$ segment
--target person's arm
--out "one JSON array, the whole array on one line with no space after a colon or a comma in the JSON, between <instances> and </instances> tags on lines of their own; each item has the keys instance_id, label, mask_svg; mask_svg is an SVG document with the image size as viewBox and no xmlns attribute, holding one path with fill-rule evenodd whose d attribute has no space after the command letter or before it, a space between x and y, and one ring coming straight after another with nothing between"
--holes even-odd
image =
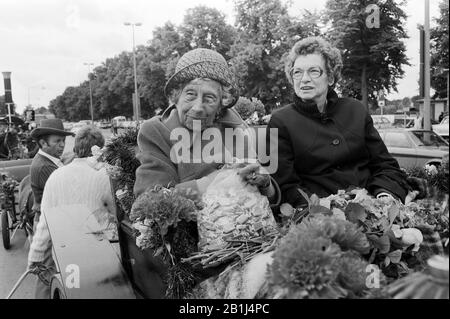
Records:
<instances>
[{"instance_id":1,"label":"person's arm","mask_svg":"<svg viewBox=\"0 0 450 319\"><path fill-rule=\"evenodd\" d=\"M407 183L407 176L400 168L398 163L389 153L377 130L375 128L371 117L367 112L366 119L366 134L365 139L366 147L370 155L369 167L371 172L371 177L368 183L367 188L370 193L375 196L379 196L385 194L389 194L399 199L404 203L407 193L410 188Z\"/></svg>"},{"instance_id":2,"label":"person's arm","mask_svg":"<svg viewBox=\"0 0 450 319\"><path fill-rule=\"evenodd\" d=\"M40 218L34 235L33 240L30 246L30 250L28 256L28 264L30 265L33 263L40 262L44 261L45 253L51 244L51 240L50 235L46 221L44 216L43 216L48 209L53 206L51 202L54 202L58 187L52 182L51 175L48 179L43 192L41 204L41 211L43 215Z\"/></svg>"},{"instance_id":3,"label":"person's arm","mask_svg":"<svg viewBox=\"0 0 450 319\"><path fill-rule=\"evenodd\" d=\"M178 173L177 172L176 167L170 158L170 151L171 145L163 135L162 132L157 129L152 122L145 122L138 134L138 142L139 152L137 157L141 164L136 171L136 179L134 187L134 192L137 197L148 188L159 184L166 187L172 184L174 185L179 183Z\"/></svg>"},{"instance_id":4,"label":"person's arm","mask_svg":"<svg viewBox=\"0 0 450 319\"><path fill-rule=\"evenodd\" d=\"M274 161L278 163L276 172L271 175L278 184L281 192L281 203L288 203L295 207L303 205L307 203L306 201L298 190L301 186L301 181L295 169L294 162L294 152L288 130L284 125L281 119L274 114L268 124L266 138L267 148L271 150L270 161ZM271 143L278 143L278 148L277 152L274 152L275 149ZM277 138L271 131L273 129L278 129ZM264 166L268 166L266 162Z\"/></svg>"}]
</instances>

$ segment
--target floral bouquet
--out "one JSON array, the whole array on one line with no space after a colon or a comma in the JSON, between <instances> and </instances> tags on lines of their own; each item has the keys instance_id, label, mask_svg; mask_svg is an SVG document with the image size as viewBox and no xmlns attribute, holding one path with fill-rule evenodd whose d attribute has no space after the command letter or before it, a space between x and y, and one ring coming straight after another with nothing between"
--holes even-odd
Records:
<instances>
[{"instance_id":1,"label":"floral bouquet","mask_svg":"<svg viewBox=\"0 0 450 319\"><path fill-rule=\"evenodd\" d=\"M405 275L414 270L422 270L427 259L433 254L443 254L442 244L438 234L435 230L439 230L441 234L448 234L448 209L440 205L431 205L433 210L429 209L429 199L409 203L405 205L398 201L391 198L382 198L378 199L371 197L365 189L355 189L347 191L341 191L326 198L319 198L314 195L308 198L309 204L308 209L302 211L303 217L320 213L353 223L365 234L370 245L369 252L363 255L368 262L378 265L389 278L397 278ZM299 215L295 209L284 207L281 211L292 220L292 216Z\"/></svg>"},{"instance_id":2,"label":"floral bouquet","mask_svg":"<svg viewBox=\"0 0 450 319\"><path fill-rule=\"evenodd\" d=\"M188 198L184 191L166 188L161 186L155 186L139 196L133 204L129 217L138 233L135 244L142 249L152 249L154 257L160 257L167 266L168 270L165 280L167 287L166 296L170 298L182 298L194 287L198 280L195 270L191 264L185 264L180 262L182 258L186 258L197 251L198 235L196 220L196 213L199 208L198 203Z\"/></svg>"},{"instance_id":3,"label":"floral bouquet","mask_svg":"<svg viewBox=\"0 0 450 319\"><path fill-rule=\"evenodd\" d=\"M306 217L301 224L291 225L287 233L281 240L273 255L273 261L269 268L267 276L267 284L261 291L259 296L269 298L306 298L310 299L333 298L368 298L369 296L382 295L380 288L384 285L385 281L382 275L372 280L369 275L371 271L369 263L361 257L370 251L370 243L365 235L354 223L331 216L327 216L320 213Z\"/></svg>"}]
</instances>

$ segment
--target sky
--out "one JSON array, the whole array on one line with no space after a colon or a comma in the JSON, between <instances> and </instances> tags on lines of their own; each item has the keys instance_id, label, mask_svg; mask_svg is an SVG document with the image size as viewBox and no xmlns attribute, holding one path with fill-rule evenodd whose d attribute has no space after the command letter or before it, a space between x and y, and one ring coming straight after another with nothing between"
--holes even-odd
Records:
<instances>
[{"instance_id":1,"label":"sky","mask_svg":"<svg viewBox=\"0 0 450 319\"><path fill-rule=\"evenodd\" d=\"M95 68L109 57L113 57L124 51L132 51L132 28L123 22L141 22L142 26L135 28L135 45L145 45L151 39L153 30L169 21L177 25L181 23L187 9L200 5L204 5L215 8L224 13L229 23L234 25L234 12L232 0L165 0L161 1L149 0L0 0L0 72L11 71L11 75L13 99L19 114L30 103L35 107L43 106L47 107L50 101L63 92L67 86L75 86L86 80L90 67L84 63L93 63ZM409 0L404 8L408 16L405 26L410 39L405 40L410 66L404 66L405 76L399 81L398 92L386 96L391 99L410 97L418 94L419 61L419 35L416 24L424 23L424 0ZM292 0L291 14L300 15L303 9L312 10L322 10L327 0ZM430 10L431 26L435 25L432 19L439 16L438 4L441 0L430 0ZM3 78L0 84L0 95L4 94Z\"/></svg>"}]
</instances>

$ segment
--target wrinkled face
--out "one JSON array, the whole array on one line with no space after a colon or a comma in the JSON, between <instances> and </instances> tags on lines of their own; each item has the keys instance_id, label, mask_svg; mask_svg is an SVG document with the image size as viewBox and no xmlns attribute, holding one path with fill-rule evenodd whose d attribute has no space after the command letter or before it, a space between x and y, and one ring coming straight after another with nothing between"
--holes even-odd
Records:
<instances>
[{"instance_id":1,"label":"wrinkled face","mask_svg":"<svg viewBox=\"0 0 450 319\"><path fill-rule=\"evenodd\" d=\"M212 125L221 105L221 84L213 80L195 79L188 83L183 89L176 105L180 121L183 125L189 129L193 130L193 121L196 120L201 121L201 131Z\"/></svg>"},{"instance_id":2,"label":"wrinkled face","mask_svg":"<svg viewBox=\"0 0 450 319\"><path fill-rule=\"evenodd\" d=\"M300 55L295 61L292 72L295 94L303 100L308 101L315 101L316 103L320 100L326 98L329 86L333 84L334 80L332 77L327 76L324 58L319 54Z\"/></svg>"},{"instance_id":3,"label":"wrinkled face","mask_svg":"<svg viewBox=\"0 0 450 319\"><path fill-rule=\"evenodd\" d=\"M59 158L60 158L63 153L65 145L65 141L66 137L65 136L55 135L50 135L45 139L40 139L40 142L42 146L42 150L46 153L54 157Z\"/></svg>"}]
</instances>

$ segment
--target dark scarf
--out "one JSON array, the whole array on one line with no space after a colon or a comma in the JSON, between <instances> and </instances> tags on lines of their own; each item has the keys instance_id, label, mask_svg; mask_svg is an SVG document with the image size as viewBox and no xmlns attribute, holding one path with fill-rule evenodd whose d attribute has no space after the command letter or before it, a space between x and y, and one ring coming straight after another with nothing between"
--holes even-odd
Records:
<instances>
[{"instance_id":1,"label":"dark scarf","mask_svg":"<svg viewBox=\"0 0 450 319\"><path fill-rule=\"evenodd\" d=\"M334 107L338 99L337 93L331 88L329 87L326 100L327 102L324 109L323 113L320 112L315 102L313 101L305 101L300 98L294 93L293 95L294 105L297 110L304 115L313 118L322 119L330 116L334 110Z\"/></svg>"}]
</instances>

